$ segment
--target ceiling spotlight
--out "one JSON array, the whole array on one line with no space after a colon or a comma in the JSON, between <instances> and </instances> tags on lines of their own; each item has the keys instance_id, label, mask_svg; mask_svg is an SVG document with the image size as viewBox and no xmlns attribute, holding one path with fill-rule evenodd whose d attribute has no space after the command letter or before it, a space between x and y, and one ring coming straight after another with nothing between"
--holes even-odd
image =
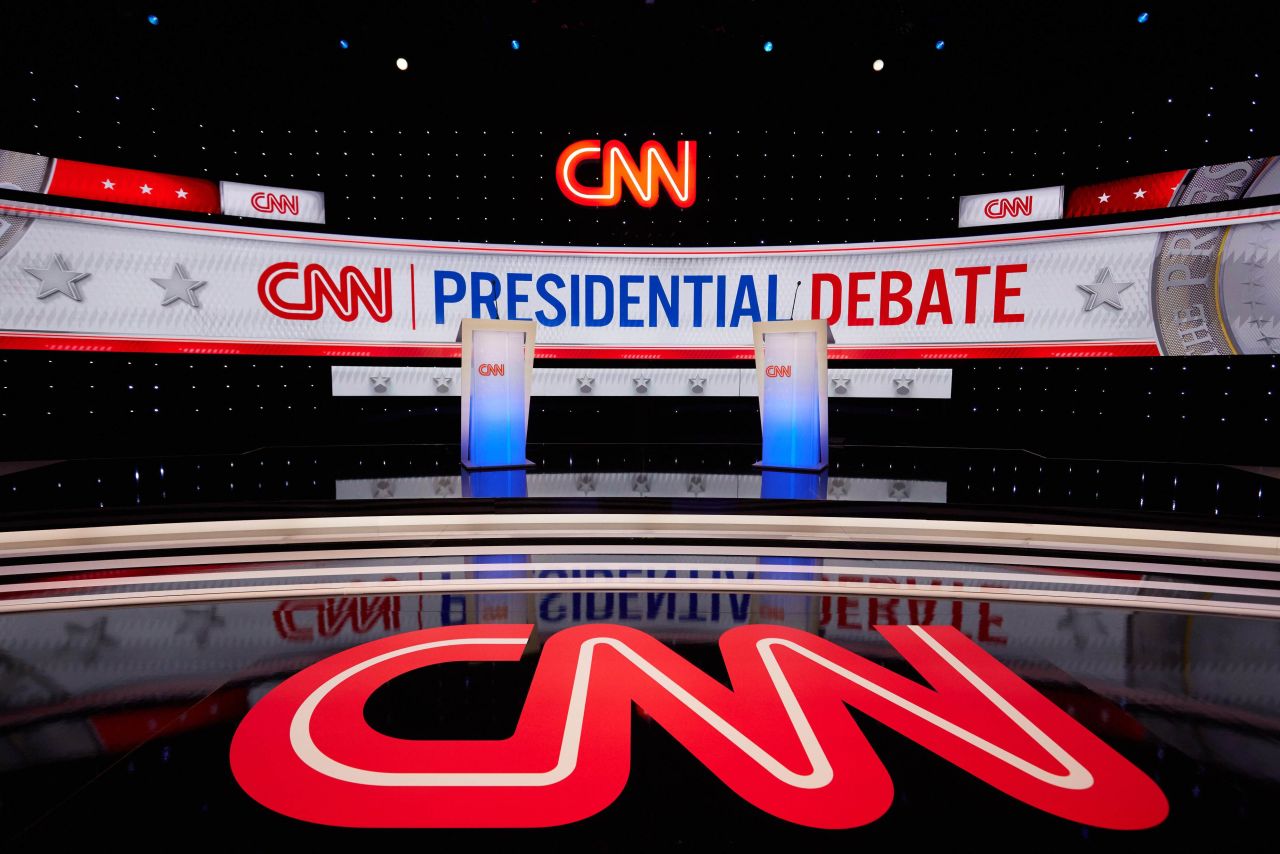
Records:
<instances>
[{"instance_id":1,"label":"ceiling spotlight","mask_svg":"<svg viewBox=\"0 0 1280 854\"><path fill-rule=\"evenodd\" d=\"M339 39L339 47L342 49L349 49L349 42L345 39Z\"/></svg>"},{"instance_id":2,"label":"ceiling spotlight","mask_svg":"<svg viewBox=\"0 0 1280 854\"><path fill-rule=\"evenodd\" d=\"M771 40L765 42L763 46L764 52L769 53L773 51L774 45Z\"/></svg>"},{"instance_id":3,"label":"ceiling spotlight","mask_svg":"<svg viewBox=\"0 0 1280 854\"><path fill-rule=\"evenodd\" d=\"M407 59L401 57L396 60L396 67L401 71L406 71L408 68L408 64Z\"/></svg>"},{"instance_id":4,"label":"ceiling spotlight","mask_svg":"<svg viewBox=\"0 0 1280 854\"><path fill-rule=\"evenodd\" d=\"M148 23L156 27L159 23L159 16L152 14L147 17Z\"/></svg>"},{"instance_id":5,"label":"ceiling spotlight","mask_svg":"<svg viewBox=\"0 0 1280 854\"><path fill-rule=\"evenodd\" d=\"M1143 10L1137 17L1137 21L1141 24L1145 24L1149 19L1149 13Z\"/></svg>"},{"instance_id":6,"label":"ceiling spotlight","mask_svg":"<svg viewBox=\"0 0 1280 854\"><path fill-rule=\"evenodd\" d=\"M885 66L885 62L881 59L876 59L872 65L873 70L877 72L881 71Z\"/></svg>"},{"instance_id":7,"label":"ceiling spotlight","mask_svg":"<svg viewBox=\"0 0 1280 854\"><path fill-rule=\"evenodd\" d=\"M945 45L945 40L940 39L935 42L935 49L940 51L944 49Z\"/></svg>"}]
</instances>

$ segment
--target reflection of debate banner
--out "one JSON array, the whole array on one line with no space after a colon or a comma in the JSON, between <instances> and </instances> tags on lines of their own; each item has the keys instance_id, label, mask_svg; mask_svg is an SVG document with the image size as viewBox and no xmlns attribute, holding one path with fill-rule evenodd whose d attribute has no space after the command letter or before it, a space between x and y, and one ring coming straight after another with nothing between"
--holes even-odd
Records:
<instances>
[{"instance_id":1,"label":"reflection of debate banner","mask_svg":"<svg viewBox=\"0 0 1280 854\"><path fill-rule=\"evenodd\" d=\"M463 318L537 321L541 355L574 358L753 358L751 324L794 319L825 319L831 328L830 358L915 358L1258 354L1280 352L1279 206L1134 223L893 243L810 247L676 250L503 247L352 237L74 210L0 200L0 347L220 354L265 353L334 356L458 356L457 334ZM1269 161L1250 161L1233 199L1280 192L1280 173ZM1204 179L1226 187L1236 173Z\"/></svg>"},{"instance_id":2,"label":"reflection of debate banner","mask_svg":"<svg viewBox=\"0 0 1280 854\"><path fill-rule=\"evenodd\" d=\"M822 320L761 322L754 325L754 333L762 431L762 457L759 464L762 468L804 471L817 471L826 467L828 454L827 411L827 326Z\"/></svg>"},{"instance_id":3,"label":"reflection of debate banner","mask_svg":"<svg viewBox=\"0 0 1280 854\"><path fill-rule=\"evenodd\" d=\"M536 325L530 322L465 319L462 324L461 446L464 466L474 469L495 469L521 467L530 464L526 457L527 423L533 366L533 350Z\"/></svg>"}]
</instances>

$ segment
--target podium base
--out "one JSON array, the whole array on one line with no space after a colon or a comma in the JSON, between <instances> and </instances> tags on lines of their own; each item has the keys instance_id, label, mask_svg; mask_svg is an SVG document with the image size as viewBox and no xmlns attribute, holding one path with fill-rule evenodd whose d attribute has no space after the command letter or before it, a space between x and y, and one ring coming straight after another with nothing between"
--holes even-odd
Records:
<instances>
[{"instance_id":1,"label":"podium base","mask_svg":"<svg viewBox=\"0 0 1280 854\"><path fill-rule=\"evenodd\" d=\"M498 465L482 465L474 463L470 460L464 458L461 462L462 467L470 471L484 471L499 470L522 469L529 469L537 466L530 460L526 460L522 463L517 463Z\"/></svg>"},{"instance_id":2,"label":"podium base","mask_svg":"<svg viewBox=\"0 0 1280 854\"><path fill-rule=\"evenodd\" d=\"M771 471L778 471L802 473L815 473L825 471L828 467L828 463L823 463L822 465L814 467L793 467L768 465L761 461L756 461L753 465L754 468Z\"/></svg>"}]
</instances>

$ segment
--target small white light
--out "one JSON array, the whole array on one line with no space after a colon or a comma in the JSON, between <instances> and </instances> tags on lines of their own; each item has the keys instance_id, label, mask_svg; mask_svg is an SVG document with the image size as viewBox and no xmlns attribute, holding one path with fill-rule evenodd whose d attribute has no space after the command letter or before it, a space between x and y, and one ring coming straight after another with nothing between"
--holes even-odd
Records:
<instances>
[{"instance_id":1,"label":"small white light","mask_svg":"<svg viewBox=\"0 0 1280 854\"><path fill-rule=\"evenodd\" d=\"M396 59L396 67L400 70L405 72L408 68L408 64L407 59L403 58Z\"/></svg>"},{"instance_id":2,"label":"small white light","mask_svg":"<svg viewBox=\"0 0 1280 854\"><path fill-rule=\"evenodd\" d=\"M873 63L872 67L874 71L878 72L884 69L885 64L882 59L876 59Z\"/></svg>"}]
</instances>

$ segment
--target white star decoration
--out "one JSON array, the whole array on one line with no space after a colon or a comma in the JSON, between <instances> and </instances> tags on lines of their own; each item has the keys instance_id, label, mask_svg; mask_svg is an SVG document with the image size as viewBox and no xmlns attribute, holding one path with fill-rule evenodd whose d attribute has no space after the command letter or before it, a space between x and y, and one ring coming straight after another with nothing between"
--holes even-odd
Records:
<instances>
[{"instance_id":1,"label":"white star decoration","mask_svg":"<svg viewBox=\"0 0 1280 854\"><path fill-rule=\"evenodd\" d=\"M188 197L189 193L180 187L176 192L177 197L180 199L185 199Z\"/></svg>"},{"instance_id":2,"label":"white star decoration","mask_svg":"<svg viewBox=\"0 0 1280 854\"><path fill-rule=\"evenodd\" d=\"M143 194L151 194L153 188L146 184L142 184L140 189Z\"/></svg>"},{"instance_id":3,"label":"white star decoration","mask_svg":"<svg viewBox=\"0 0 1280 854\"><path fill-rule=\"evenodd\" d=\"M105 190L114 190L115 184L110 179L106 179L101 182Z\"/></svg>"},{"instance_id":4,"label":"white star decoration","mask_svg":"<svg viewBox=\"0 0 1280 854\"><path fill-rule=\"evenodd\" d=\"M1107 203L1111 197L1105 192L1098 197L1099 203Z\"/></svg>"},{"instance_id":5,"label":"white star decoration","mask_svg":"<svg viewBox=\"0 0 1280 854\"><path fill-rule=\"evenodd\" d=\"M1134 192L1135 199L1141 199L1145 197L1146 193L1145 188L1141 188Z\"/></svg>"}]
</instances>

